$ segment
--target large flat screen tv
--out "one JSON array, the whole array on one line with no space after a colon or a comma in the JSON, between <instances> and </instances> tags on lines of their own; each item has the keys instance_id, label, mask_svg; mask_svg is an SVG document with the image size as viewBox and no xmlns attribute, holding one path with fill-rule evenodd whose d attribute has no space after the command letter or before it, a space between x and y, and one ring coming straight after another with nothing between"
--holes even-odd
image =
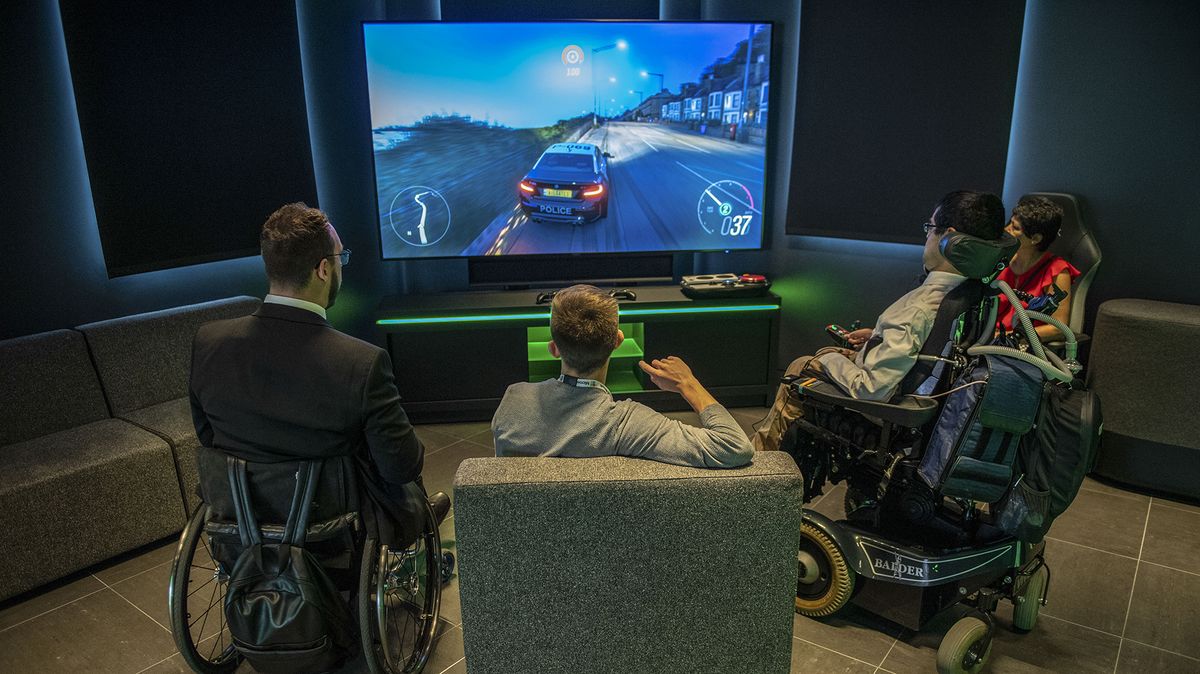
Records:
<instances>
[{"instance_id":1,"label":"large flat screen tv","mask_svg":"<svg viewBox=\"0 0 1200 674\"><path fill-rule=\"evenodd\" d=\"M504 255L574 254L752 249L762 247L767 189L768 114L770 97L771 25L762 23L580 22L519 23L363 23L382 258L388 259Z\"/></svg>"}]
</instances>

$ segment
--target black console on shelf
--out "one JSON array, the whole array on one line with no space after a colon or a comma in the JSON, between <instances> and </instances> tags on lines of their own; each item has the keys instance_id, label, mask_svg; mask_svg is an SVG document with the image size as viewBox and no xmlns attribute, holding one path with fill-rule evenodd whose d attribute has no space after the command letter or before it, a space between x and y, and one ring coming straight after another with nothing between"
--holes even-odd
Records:
<instances>
[{"instance_id":1,"label":"black console on shelf","mask_svg":"<svg viewBox=\"0 0 1200 674\"><path fill-rule=\"evenodd\" d=\"M402 403L410 418L417 423L490 420L508 385L521 381L538 381L558 376L560 363L549 354L549 305L537 303L538 296L555 288L512 291L447 293L418 296L394 296L383 299L376 316L376 326L384 333ZM688 409L679 395L658 390L637 366L637 361L675 355L683 358L710 392L726 406L766 405L776 387L770 376L775 360L780 301L774 293L752 298L690 299L682 294L678 285L637 287L634 300L618 297L625 343L614 353L607 384L615 396L632 398L661 411Z\"/></svg>"}]
</instances>

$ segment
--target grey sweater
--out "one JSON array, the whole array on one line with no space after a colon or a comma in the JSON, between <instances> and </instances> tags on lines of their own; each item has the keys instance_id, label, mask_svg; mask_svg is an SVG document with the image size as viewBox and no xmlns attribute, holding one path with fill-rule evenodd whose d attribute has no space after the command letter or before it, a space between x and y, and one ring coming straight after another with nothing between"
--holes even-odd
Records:
<instances>
[{"instance_id":1,"label":"grey sweater","mask_svg":"<svg viewBox=\"0 0 1200 674\"><path fill-rule=\"evenodd\" d=\"M617 455L644 458L677 465L714 468L726 468L744 465L752 460L753 450L746 435L725 408L719 404L712 404L699 413L703 429L670 419L642 404L628 400L614 401L610 393L602 388L578 387L553 379L535 383L517 383L509 387L492 421L497 456L592 457Z\"/></svg>"}]
</instances>

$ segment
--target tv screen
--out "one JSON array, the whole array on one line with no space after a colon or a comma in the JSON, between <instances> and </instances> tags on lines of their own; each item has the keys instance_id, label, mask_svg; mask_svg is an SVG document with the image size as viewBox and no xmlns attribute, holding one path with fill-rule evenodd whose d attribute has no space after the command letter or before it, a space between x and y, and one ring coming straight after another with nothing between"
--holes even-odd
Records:
<instances>
[{"instance_id":1,"label":"tv screen","mask_svg":"<svg viewBox=\"0 0 1200 674\"><path fill-rule=\"evenodd\" d=\"M575 22L505 23L363 23L382 258L438 257L754 249L762 246L770 90L771 25L759 23Z\"/></svg>"}]
</instances>

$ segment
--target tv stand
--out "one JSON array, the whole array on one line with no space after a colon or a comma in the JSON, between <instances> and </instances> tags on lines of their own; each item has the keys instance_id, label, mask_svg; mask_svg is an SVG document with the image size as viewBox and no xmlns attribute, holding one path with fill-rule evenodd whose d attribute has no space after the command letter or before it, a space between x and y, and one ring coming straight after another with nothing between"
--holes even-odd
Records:
<instances>
[{"instance_id":1,"label":"tv stand","mask_svg":"<svg viewBox=\"0 0 1200 674\"><path fill-rule=\"evenodd\" d=\"M538 293L547 290L479 291L384 297L376 314L376 326L384 335L404 408L413 422L489 421L509 384L521 381L538 381L558 376L561 363L549 355L549 305L535 303ZM776 387L770 376L775 361L780 301L774 293L754 298L696 300L685 297L677 285L637 286L637 301L619 300L620 324L627 339L613 355L607 383L616 398L631 398L661 411L689 409L680 395L658 390L636 364L638 360L676 355L685 360L712 395L727 406L767 405Z\"/></svg>"}]
</instances>

